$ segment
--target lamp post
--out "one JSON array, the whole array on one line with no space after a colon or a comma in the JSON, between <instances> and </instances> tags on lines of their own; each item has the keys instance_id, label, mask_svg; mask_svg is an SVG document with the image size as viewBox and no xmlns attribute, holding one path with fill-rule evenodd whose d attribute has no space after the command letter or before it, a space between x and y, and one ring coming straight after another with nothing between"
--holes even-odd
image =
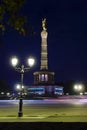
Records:
<instances>
[{"instance_id":1,"label":"lamp post","mask_svg":"<svg viewBox=\"0 0 87 130\"><path fill-rule=\"evenodd\" d=\"M23 63L20 67L17 67L18 61L19 60L15 57L14 56L11 60L11 62L16 71L20 73L21 75L21 85L20 92L19 105L18 113L18 117L22 117L23 115L22 107L23 105L23 101L22 94L23 90L22 92L23 88L23 83L24 73L30 70L30 68L34 65L35 61L31 56L28 60L28 63L29 67L24 67Z\"/></svg>"},{"instance_id":2,"label":"lamp post","mask_svg":"<svg viewBox=\"0 0 87 130\"><path fill-rule=\"evenodd\" d=\"M79 93L79 94L83 92L84 90L84 85L82 84L75 84L74 87L75 91Z\"/></svg>"}]
</instances>

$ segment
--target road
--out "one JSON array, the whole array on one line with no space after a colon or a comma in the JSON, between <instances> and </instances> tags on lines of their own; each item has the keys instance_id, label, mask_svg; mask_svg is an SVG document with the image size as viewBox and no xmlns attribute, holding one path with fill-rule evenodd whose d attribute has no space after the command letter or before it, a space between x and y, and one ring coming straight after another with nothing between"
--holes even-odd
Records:
<instances>
[{"instance_id":1,"label":"road","mask_svg":"<svg viewBox=\"0 0 87 130\"><path fill-rule=\"evenodd\" d=\"M70 107L68 106L73 107L79 107L77 106L83 107L87 107L87 96L86 98L82 96L80 97L72 97L74 96L70 97L63 96L61 97L60 97L56 99L51 99L53 98L49 99L35 100L23 100L23 106L29 106L27 107L35 106L39 106L37 107L41 106L45 107L49 106L60 107L58 106L65 107L63 106ZM11 107L16 106L19 104L19 100L0 100L0 107L9 107L7 106Z\"/></svg>"}]
</instances>

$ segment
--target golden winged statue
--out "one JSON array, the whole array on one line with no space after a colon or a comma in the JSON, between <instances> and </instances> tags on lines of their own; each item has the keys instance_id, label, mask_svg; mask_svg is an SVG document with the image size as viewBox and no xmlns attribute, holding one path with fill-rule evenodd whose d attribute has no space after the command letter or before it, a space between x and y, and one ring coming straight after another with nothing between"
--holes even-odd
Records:
<instances>
[{"instance_id":1,"label":"golden winged statue","mask_svg":"<svg viewBox=\"0 0 87 130\"><path fill-rule=\"evenodd\" d=\"M43 19L42 20L42 26L43 30L47 31L45 30L47 30L46 27L46 18L45 18Z\"/></svg>"}]
</instances>

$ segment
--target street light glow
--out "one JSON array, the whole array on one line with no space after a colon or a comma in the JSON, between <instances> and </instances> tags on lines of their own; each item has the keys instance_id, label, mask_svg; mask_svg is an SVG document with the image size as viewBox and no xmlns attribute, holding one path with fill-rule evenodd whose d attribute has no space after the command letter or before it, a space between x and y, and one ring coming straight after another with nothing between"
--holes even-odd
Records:
<instances>
[{"instance_id":1,"label":"street light glow","mask_svg":"<svg viewBox=\"0 0 87 130\"><path fill-rule=\"evenodd\" d=\"M82 84L76 84L75 83L74 88L77 92L83 92L84 90L84 85Z\"/></svg>"},{"instance_id":2,"label":"street light glow","mask_svg":"<svg viewBox=\"0 0 87 130\"><path fill-rule=\"evenodd\" d=\"M19 90L20 90L21 86L18 84L17 83L16 89Z\"/></svg>"},{"instance_id":3,"label":"street light glow","mask_svg":"<svg viewBox=\"0 0 87 130\"><path fill-rule=\"evenodd\" d=\"M18 59L15 57L11 59L11 62L14 67L18 64Z\"/></svg>"},{"instance_id":4,"label":"street light glow","mask_svg":"<svg viewBox=\"0 0 87 130\"><path fill-rule=\"evenodd\" d=\"M24 89L24 88L23 84L22 87L19 83L18 85L17 83L16 88L18 90Z\"/></svg>"},{"instance_id":5,"label":"street light glow","mask_svg":"<svg viewBox=\"0 0 87 130\"><path fill-rule=\"evenodd\" d=\"M31 68L33 66L35 62L34 57L33 59L32 57L28 59L28 64Z\"/></svg>"},{"instance_id":6,"label":"street light glow","mask_svg":"<svg viewBox=\"0 0 87 130\"><path fill-rule=\"evenodd\" d=\"M76 85L73 87L76 89L78 89L78 86Z\"/></svg>"},{"instance_id":7,"label":"street light glow","mask_svg":"<svg viewBox=\"0 0 87 130\"><path fill-rule=\"evenodd\" d=\"M82 85L80 85L78 87L80 91L82 89Z\"/></svg>"},{"instance_id":8,"label":"street light glow","mask_svg":"<svg viewBox=\"0 0 87 130\"><path fill-rule=\"evenodd\" d=\"M22 89L24 89L24 86L22 84Z\"/></svg>"}]
</instances>

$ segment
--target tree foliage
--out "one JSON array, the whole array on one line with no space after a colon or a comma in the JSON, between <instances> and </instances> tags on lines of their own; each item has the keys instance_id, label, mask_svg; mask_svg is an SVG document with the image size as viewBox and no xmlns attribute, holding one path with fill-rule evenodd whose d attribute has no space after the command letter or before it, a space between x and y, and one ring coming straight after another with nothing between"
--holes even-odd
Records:
<instances>
[{"instance_id":1,"label":"tree foliage","mask_svg":"<svg viewBox=\"0 0 87 130\"><path fill-rule=\"evenodd\" d=\"M0 92L9 92L13 90L11 88L5 80L0 79Z\"/></svg>"},{"instance_id":2,"label":"tree foliage","mask_svg":"<svg viewBox=\"0 0 87 130\"><path fill-rule=\"evenodd\" d=\"M4 34L5 30L6 32L7 26L9 26L13 28L18 31L19 31L20 34L25 35L26 31L25 30L25 24L27 23L27 19L25 15L23 15L21 10L25 3L25 0L0 0L0 33L3 34Z\"/></svg>"}]
</instances>

